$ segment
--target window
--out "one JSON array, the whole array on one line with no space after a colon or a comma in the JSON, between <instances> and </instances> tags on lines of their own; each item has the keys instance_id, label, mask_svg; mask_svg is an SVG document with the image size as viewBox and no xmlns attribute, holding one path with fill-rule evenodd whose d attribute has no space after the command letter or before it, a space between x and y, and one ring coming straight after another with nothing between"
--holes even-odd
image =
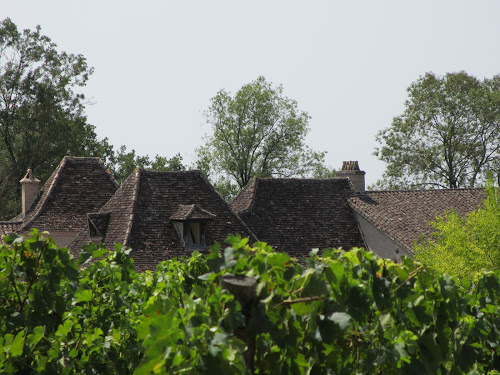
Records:
<instances>
[{"instance_id":1,"label":"window","mask_svg":"<svg viewBox=\"0 0 500 375\"><path fill-rule=\"evenodd\" d=\"M202 209L196 205L180 205L178 210L169 218L175 228L183 247L189 251L205 251L209 248L206 245L205 234L206 224L216 216L207 211Z\"/></svg>"},{"instance_id":2,"label":"window","mask_svg":"<svg viewBox=\"0 0 500 375\"><path fill-rule=\"evenodd\" d=\"M87 214L89 233L89 235L92 241L99 241L103 239L105 235L108 224L109 223L110 213L98 213L96 214Z\"/></svg>"}]
</instances>

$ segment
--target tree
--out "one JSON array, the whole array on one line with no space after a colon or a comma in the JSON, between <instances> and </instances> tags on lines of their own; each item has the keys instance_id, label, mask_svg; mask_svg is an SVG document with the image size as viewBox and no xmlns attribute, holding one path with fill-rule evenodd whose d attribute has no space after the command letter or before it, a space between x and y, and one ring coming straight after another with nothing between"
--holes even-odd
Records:
<instances>
[{"instance_id":1,"label":"tree","mask_svg":"<svg viewBox=\"0 0 500 375\"><path fill-rule=\"evenodd\" d=\"M429 240L416 245L416 259L425 263L428 267L443 273L454 274L463 279L472 279L484 271L491 271L500 269L500 197L497 189L490 180L486 189L487 197L482 207L463 218L455 212L451 212L439 217L431 224L436 231Z\"/></svg>"},{"instance_id":2,"label":"tree","mask_svg":"<svg viewBox=\"0 0 500 375\"><path fill-rule=\"evenodd\" d=\"M87 65L86 59L82 56L59 52L56 45L46 36L42 35L40 25L35 31L27 30L19 32L15 24L8 18L0 22L0 170L1 178L4 182L0 191L0 216L7 217L18 212L19 200L19 181L30 167L41 181L46 179L65 155L86 156L99 156L105 159L112 153L112 148L106 140L98 140L93 126L88 124L84 112L85 99L83 94L75 92L76 88L84 86L94 70Z\"/></svg>"},{"instance_id":3,"label":"tree","mask_svg":"<svg viewBox=\"0 0 500 375\"><path fill-rule=\"evenodd\" d=\"M136 152L133 148L129 153L123 144L119 149L113 152L113 154L110 158L108 165L117 181L121 183L125 181L128 176L133 172L135 168L140 167L150 170L157 171L181 171L186 170L186 166L182 164L183 157L179 154L177 154L173 157L169 159L159 155L154 156L156 157L152 161L148 155L144 156L136 155Z\"/></svg>"},{"instance_id":4,"label":"tree","mask_svg":"<svg viewBox=\"0 0 500 375\"><path fill-rule=\"evenodd\" d=\"M233 96L224 90L219 91L211 100L211 104L205 114L207 122L210 126L211 133L206 136L206 144L197 150L198 157L197 166L208 174L218 188L224 187L223 193L233 194L246 185L253 176L268 177L284 177L313 175L316 170L319 178L333 173L323 165L325 152L314 152L305 145L305 137L309 130L309 114L298 109L297 102L283 95L283 89L281 85L275 87L262 76L245 85Z\"/></svg>"},{"instance_id":5,"label":"tree","mask_svg":"<svg viewBox=\"0 0 500 375\"><path fill-rule=\"evenodd\" d=\"M408 88L409 97L405 104L405 112L394 119L390 127L379 132L376 139L382 145L374 152L379 159L387 163L387 168L378 186L385 188L417 188L438 187L449 188L472 187L479 183L484 185L488 172L493 172L496 176L500 171L500 75L482 81L464 72L446 74L444 78L428 72Z\"/></svg>"}]
</instances>

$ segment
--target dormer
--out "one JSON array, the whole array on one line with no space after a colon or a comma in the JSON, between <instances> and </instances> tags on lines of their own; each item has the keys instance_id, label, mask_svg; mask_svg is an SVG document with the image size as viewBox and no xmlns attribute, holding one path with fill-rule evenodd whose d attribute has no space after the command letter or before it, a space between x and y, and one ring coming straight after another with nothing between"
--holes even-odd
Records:
<instances>
[{"instance_id":1,"label":"dormer","mask_svg":"<svg viewBox=\"0 0 500 375\"><path fill-rule=\"evenodd\" d=\"M106 231L109 221L110 213L90 213L92 214L87 214L88 226L90 239L95 242L102 241L106 233Z\"/></svg>"},{"instance_id":2,"label":"dormer","mask_svg":"<svg viewBox=\"0 0 500 375\"><path fill-rule=\"evenodd\" d=\"M205 237L205 232L206 224L215 218L215 215L194 204L192 205L179 205L178 209L170 218L170 220L174 226L184 248L188 251L205 251L207 248Z\"/></svg>"}]
</instances>

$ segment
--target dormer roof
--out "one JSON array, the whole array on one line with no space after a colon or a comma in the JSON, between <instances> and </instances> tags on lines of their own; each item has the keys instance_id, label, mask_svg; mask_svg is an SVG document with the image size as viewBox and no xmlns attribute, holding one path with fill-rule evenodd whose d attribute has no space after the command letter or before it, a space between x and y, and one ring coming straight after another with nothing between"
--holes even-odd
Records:
<instances>
[{"instance_id":1,"label":"dormer roof","mask_svg":"<svg viewBox=\"0 0 500 375\"><path fill-rule=\"evenodd\" d=\"M180 204L178 209L170 218L170 220L179 221L199 220L200 221L212 220L217 216L201 208L197 204L188 205L184 205Z\"/></svg>"}]
</instances>

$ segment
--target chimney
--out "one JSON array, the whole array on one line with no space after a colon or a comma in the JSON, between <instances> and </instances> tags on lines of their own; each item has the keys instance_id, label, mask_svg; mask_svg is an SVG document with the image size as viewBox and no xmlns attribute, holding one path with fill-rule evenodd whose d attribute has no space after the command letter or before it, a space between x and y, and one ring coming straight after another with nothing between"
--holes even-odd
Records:
<instances>
[{"instance_id":1,"label":"chimney","mask_svg":"<svg viewBox=\"0 0 500 375\"><path fill-rule=\"evenodd\" d=\"M348 177L353 185L355 192L365 192L365 176L366 172L360 170L359 168L358 161L344 161L342 167L341 171L338 171L336 175L338 177Z\"/></svg>"},{"instance_id":2,"label":"chimney","mask_svg":"<svg viewBox=\"0 0 500 375\"><path fill-rule=\"evenodd\" d=\"M22 217L24 217L31 206L35 200L38 194L40 182L41 181L34 177L31 169L28 169L27 173L24 178L19 181L22 186Z\"/></svg>"}]
</instances>

